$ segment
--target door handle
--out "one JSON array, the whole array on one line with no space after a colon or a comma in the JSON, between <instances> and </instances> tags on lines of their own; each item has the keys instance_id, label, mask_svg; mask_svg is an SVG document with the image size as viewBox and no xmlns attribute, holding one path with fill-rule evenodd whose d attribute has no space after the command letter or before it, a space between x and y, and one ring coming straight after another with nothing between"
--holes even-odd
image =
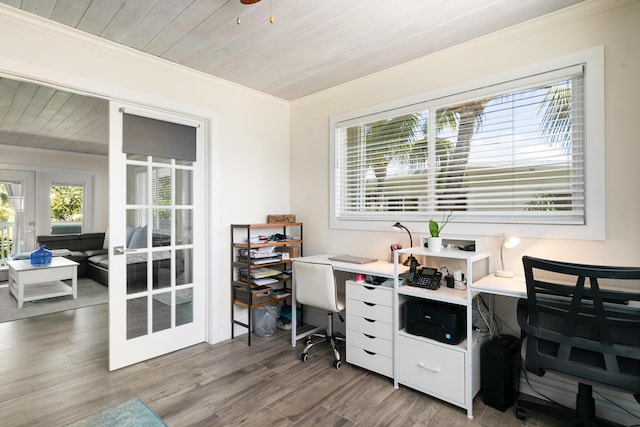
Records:
<instances>
[{"instance_id":1,"label":"door handle","mask_svg":"<svg viewBox=\"0 0 640 427\"><path fill-rule=\"evenodd\" d=\"M130 249L126 248L123 246L114 246L113 250L113 254L116 255L122 255L127 252L136 252L136 250L134 249Z\"/></svg>"}]
</instances>

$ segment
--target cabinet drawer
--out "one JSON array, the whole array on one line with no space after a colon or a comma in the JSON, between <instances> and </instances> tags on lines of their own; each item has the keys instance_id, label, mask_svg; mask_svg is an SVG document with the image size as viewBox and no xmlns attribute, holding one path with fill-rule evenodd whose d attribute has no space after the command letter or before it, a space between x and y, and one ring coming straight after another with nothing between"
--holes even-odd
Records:
<instances>
[{"instance_id":1,"label":"cabinet drawer","mask_svg":"<svg viewBox=\"0 0 640 427\"><path fill-rule=\"evenodd\" d=\"M357 316L359 316L374 320L380 320L388 323L392 323L393 315L393 311L391 306L387 306L350 299L348 299L346 306L347 313Z\"/></svg>"},{"instance_id":2,"label":"cabinet drawer","mask_svg":"<svg viewBox=\"0 0 640 427\"><path fill-rule=\"evenodd\" d=\"M371 354L362 349L347 344L346 348L347 352L347 362L361 367L366 369L389 377L393 377L393 367L392 358L380 355L381 354Z\"/></svg>"},{"instance_id":3,"label":"cabinet drawer","mask_svg":"<svg viewBox=\"0 0 640 427\"><path fill-rule=\"evenodd\" d=\"M358 284L352 281L348 281L346 288L346 295L348 299L352 299L362 301L383 305L391 307L393 303L393 296L392 289L383 287L362 284Z\"/></svg>"},{"instance_id":4,"label":"cabinet drawer","mask_svg":"<svg viewBox=\"0 0 640 427\"><path fill-rule=\"evenodd\" d=\"M400 334L398 338L398 379L401 383L434 396L463 405L465 404L465 356L463 352L454 347L449 348L411 338Z\"/></svg>"},{"instance_id":5,"label":"cabinet drawer","mask_svg":"<svg viewBox=\"0 0 640 427\"><path fill-rule=\"evenodd\" d=\"M393 338L393 330L391 323L384 322L377 320L370 319L368 320L362 317L352 315L347 309L347 318L346 329L361 332L370 335L386 339L391 341Z\"/></svg>"},{"instance_id":6,"label":"cabinet drawer","mask_svg":"<svg viewBox=\"0 0 640 427\"><path fill-rule=\"evenodd\" d=\"M382 338L347 329L346 334L346 340L349 345L374 353L389 357L393 357L392 341Z\"/></svg>"}]
</instances>

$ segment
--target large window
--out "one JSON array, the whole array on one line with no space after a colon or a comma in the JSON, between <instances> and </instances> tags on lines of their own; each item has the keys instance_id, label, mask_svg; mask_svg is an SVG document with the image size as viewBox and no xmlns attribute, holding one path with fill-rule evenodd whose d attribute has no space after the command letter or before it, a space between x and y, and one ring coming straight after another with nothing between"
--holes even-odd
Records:
<instances>
[{"instance_id":1,"label":"large window","mask_svg":"<svg viewBox=\"0 0 640 427\"><path fill-rule=\"evenodd\" d=\"M65 184L53 183L50 188L51 208L51 214L50 218L51 224L51 234L82 233L83 217L84 195L84 186L79 184Z\"/></svg>"},{"instance_id":2,"label":"large window","mask_svg":"<svg viewBox=\"0 0 640 427\"><path fill-rule=\"evenodd\" d=\"M589 219L586 211L588 165L586 161L586 108L585 81L588 66L587 61L450 95L333 121L333 222L365 221L426 221L453 212L453 222L460 224L524 224L547 227L568 226L585 227ZM602 142L589 139L588 143L596 145Z\"/></svg>"}]
</instances>

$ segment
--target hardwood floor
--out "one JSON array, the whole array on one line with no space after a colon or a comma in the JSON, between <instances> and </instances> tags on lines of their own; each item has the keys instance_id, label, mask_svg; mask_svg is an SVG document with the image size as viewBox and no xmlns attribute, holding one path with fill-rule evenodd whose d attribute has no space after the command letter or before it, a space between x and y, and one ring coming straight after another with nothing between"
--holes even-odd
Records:
<instances>
[{"instance_id":1,"label":"hardwood floor","mask_svg":"<svg viewBox=\"0 0 640 427\"><path fill-rule=\"evenodd\" d=\"M478 396L474 402L474 420L469 420L463 410L406 388L394 389L391 380L344 363L338 371L331 367L332 353L315 347L306 365L297 358L302 347L292 348L289 343L289 332L280 331L273 337L252 337L252 347L246 346L246 336L214 345L201 344L113 372L107 370L108 344L108 306L105 304L0 324L0 426L63 426L137 395L161 416L169 426L375 426L550 426L555 425L532 417L526 422L516 420L513 407L504 413L486 406Z\"/></svg>"}]
</instances>

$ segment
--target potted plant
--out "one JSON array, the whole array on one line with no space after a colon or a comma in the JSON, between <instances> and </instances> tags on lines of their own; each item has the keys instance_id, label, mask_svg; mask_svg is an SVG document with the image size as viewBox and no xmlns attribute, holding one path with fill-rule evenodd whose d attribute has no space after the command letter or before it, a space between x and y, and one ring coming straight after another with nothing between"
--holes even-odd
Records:
<instances>
[{"instance_id":1,"label":"potted plant","mask_svg":"<svg viewBox=\"0 0 640 427\"><path fill-rule=\"evenodd\" d=\"M443 221L441 225L436 221L430 218L429 225L429 229L430 237L428 237L428 249L433 252L439 252L442 247L442 239L440 234L451 218L453 212L450 212L449 215L443 216Z\"/></svg>"}]
</instances>

